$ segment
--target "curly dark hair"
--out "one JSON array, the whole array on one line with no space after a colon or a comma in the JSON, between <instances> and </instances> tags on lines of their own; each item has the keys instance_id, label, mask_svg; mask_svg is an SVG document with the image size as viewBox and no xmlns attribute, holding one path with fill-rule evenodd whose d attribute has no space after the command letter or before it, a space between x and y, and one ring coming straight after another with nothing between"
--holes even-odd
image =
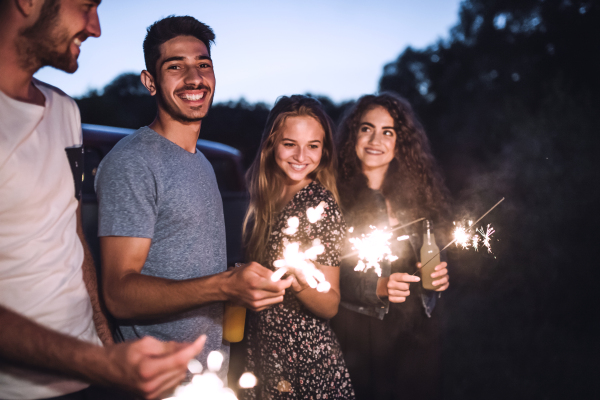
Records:
<instances>
[{"instance_id":1,"label":"curly dark hair","mask_svg":"<svg viewBox=\"0 0 600 400\"><path fill-rule=\"evenodd\" d=\"M379 95L366 95L360 98L344 115L338 131L337 144L339 151L338 187L342 207L349 224L367 224L374 219L375 208L374 191L369 189L367 177L363 174L360 161L355 150L360 121L365 112L377 107L385 108L393 119L397 136L395 148L395 155L388 168L380 191L389 202L396 217L403 222L423 217L443 224L447 223L449 215L449 193L438 170L436 162L431 152L429 142L423 128L417 119L409 103L398 95L391 93L383 93Z\"/></svg>"}]
</instances>

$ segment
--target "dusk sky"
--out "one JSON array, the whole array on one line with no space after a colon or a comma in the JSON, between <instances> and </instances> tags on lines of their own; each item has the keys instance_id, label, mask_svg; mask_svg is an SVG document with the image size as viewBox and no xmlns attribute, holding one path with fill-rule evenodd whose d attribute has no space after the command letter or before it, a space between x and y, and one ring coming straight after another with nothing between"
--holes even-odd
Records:
<instances>
[{"instance_id":1,"label":"dusk sky","mask_svg":"<svg viewBox=\"0 0 600 400\"><path fill-rule=\"evenodd\" d=\"M393 60L408 46L422 48L448 36L449 29L458 22L459 0L385 0L359 1L349 0L257 1L215 0L211 1L185 0L166 1L162 0L103 0L99 8L102 35L99 39L89 38L82 46L78 71L72 75L49 68L44 68L36 74L37 78L57 86L73 97L81 96L91 89L100 89L123 72L140 72L144 67L142 44L148 26L158 19L170 15L191 15L212 27L216 35L216 43L212 51L217 81L215 102L243 99L251 102L263 101L271 105L277 97L284 94L307 93L326 95L336 101L348 100L375 91L384 65Z\"/></svg>"}]
</instances>

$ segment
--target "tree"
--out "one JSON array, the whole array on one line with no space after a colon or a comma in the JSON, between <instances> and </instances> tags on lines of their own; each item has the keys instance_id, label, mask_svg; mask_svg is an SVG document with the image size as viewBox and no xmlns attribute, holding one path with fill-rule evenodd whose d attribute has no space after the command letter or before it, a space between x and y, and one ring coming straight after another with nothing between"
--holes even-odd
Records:
<instances>
[{"instance_id":1,"label":"tree","mask_svg":"<svg viewBox=\"0 0 600 400\"><path fill-rule=\"evenodd\" d=\"M555 398L587 394L593 368L588 348L595 346L594 322L589 317L589 305L597 303L593 298L596 269L590 265L593 255L576 251L594 246L598 214L589 211L600 199L596 184L600 91L600 8L597 2L570 0L466 0L461 6L458 24L447 39L419 51L408 47L396 61L385 66L379 89L394 91L406 97L414 106L422 120L457 203L457 217L469 212L475 217L504 195L508 200L490 216L501 242L496 243L497 259L482 260L481 255L455 252L456 265L452 271L454 288L446 297L450 310L447 325L447 394L449 398L501 398L512 397Z\"/></svg>"}]
</instances>

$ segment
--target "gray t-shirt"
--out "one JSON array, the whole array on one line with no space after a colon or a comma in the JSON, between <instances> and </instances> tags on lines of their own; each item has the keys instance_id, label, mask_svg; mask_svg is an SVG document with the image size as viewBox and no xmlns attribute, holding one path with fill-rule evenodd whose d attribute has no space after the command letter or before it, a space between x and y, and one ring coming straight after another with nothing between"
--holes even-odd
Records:
<instances>
[{"instance_id":1,"label":"gray t-shirt","mask_svg":"<svg viewBox=\"0 0 600 400\"><path fill-rule=\"evenodd\" d=\"M201 152L190 153L147 127L143 127L119 142L103 160L98 168L95 184L99 205L99 236L118 236L152 238L151 246L141 274L177 280L183 280L216 274L226 270L226 242L222 202L212 166ZM198 359L205 365L207 354L214 350L222 351L226 361L222 370L227 371L229 347L222 342L223 303L217 302L183 313L173 315L168 318L139 321L119 321L119 328L126 341L149 336L165 341L191 342L202 334L207 334L207 341Z\"/></svg>"}]
</instances>

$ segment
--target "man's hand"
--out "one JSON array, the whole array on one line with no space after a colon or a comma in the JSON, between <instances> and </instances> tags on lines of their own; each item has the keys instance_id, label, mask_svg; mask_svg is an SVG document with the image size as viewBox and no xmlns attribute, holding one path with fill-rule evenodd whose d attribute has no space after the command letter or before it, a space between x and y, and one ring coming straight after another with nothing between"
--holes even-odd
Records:
<instances>
[{"instance_id":1,"label":"man's hand","mask_svg":"<svg viewBox=\"0 0 600 400\"><path fill-rule=\"evenodd\" d=\"M247 308L256 311L260 311L272 305L282 302L285 291L292 284L293 276L276 282L271 281L272 271L255 262L254 262L229 270L225 285L222 289L230 301L242 305Z\"/></svg>"},{"instance_id":2,"label":"man's hand","mask_svg":"<svg viewBox=\"0 0 600 400\"><path fill-rule=\"evenodd\" d=\"M433 286L440 286L434 290L439 292L444 291L449 287L449 277L447 267L447 262L442 262L434 268L434 272L431 275L432 278L437 279L432 282ZM416 266L421 269L421 263L419 261Z\"/></svg>"},{"instance_id":3,"label":"man's hand","mask_svg":"<svg viewBox=\"0 0 600 400\"><path fill-rule=\"evenodd\" d=\"M391 303L401 303L406 301L406 299L410 294L409 285L413 282L419 282L421 278L405 273L392 273L389 278L380 278L378 281L377 290L377 294L380 298L387 297Z\"/></svg>"},{"instance_id":4,"label":"man's hand","mask_svg":"<svg viewBox=\"0 0 600 400\"><path fill-rule=\"evenodd\" d=\"M154 399L171 393L175 388L186 376L188 362L202 350L206 339L204 334L193 343L162 342L151 337L146 337L138 341L116 344L106 348L107 353L111 368L110 372L111 376L107 377L107 384L117 384L123 388L141 395L147 399Z\"/></svg>"}]
</instances>

